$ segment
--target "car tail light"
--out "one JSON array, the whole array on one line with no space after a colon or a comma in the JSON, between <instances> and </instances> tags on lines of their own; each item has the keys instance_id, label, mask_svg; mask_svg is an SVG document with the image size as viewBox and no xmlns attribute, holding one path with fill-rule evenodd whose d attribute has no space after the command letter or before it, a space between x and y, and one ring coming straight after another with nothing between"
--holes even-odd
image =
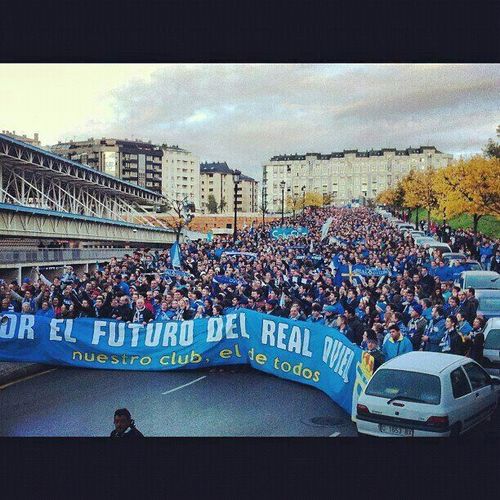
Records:
<instances>
[{"instance_id":1,"label":"car tail light","mask_svg":"<svg viewBox=\"0 0 500 500\"><path fill-rule=\"evenodd\" d=\"M357 403L357 413L360 414L369 414L370 412L367 406L362 404Z\"/></svg>"},{"instance_id":2,"label":"car tail light","mask_svg":"<svg viewBox=\"0 0 500 500\"><path fill-rule=\"evenodd\" d=\"M427 419L426 424L430 426L443 427L448 425L449 421L448 416L432 416Z\"/></svg>"}]
</instances>

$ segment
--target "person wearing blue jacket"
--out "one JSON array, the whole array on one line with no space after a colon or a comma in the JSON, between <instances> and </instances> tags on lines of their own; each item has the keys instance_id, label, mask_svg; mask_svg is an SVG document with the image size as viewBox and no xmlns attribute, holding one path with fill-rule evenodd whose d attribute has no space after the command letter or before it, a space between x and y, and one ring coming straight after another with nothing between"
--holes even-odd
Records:
<instances>
[{"instance_id":1,"label":"person wearing blue jacket","mask_svg":"<svg viewBox=\"0 0 500 500\"><path fill-rule=\"evenodd\" d=\"M433 268L431 268L434 276L438 276L440 278L441 282L451 280L452 272L451 268L447 266L446 265L444 261L440 261L439 263L439 267Z\"/></svg>"},{"instance_id":2,"label":"person wearing blue jacket","mask_svg":"<svg viewBox=\"0 0 500 500\"><path fill-rule=\"evenodd\" d=\"M427 323L432 319L432 315L431 300L427 298L425 298L420 300L420 304L422 307L422 316L426 319Z\"/></svg>"},{"instance_id":3,"label":"person wearing blue jacket","mask_svg":"<svg viewBox=\"0 0 500 500\"><path fill-rule=\"evenodd\" d=\"M319 324L324 324L323 317L321 313L322 312L322 308L320 304L316 302L312 304L312 311L306 321L309 322L315 323L316 322Z\"/></svg>"},{"instance_id":4,"label":"person wearing blue jacket","mask_svg":"<svg viewBox=\"0 0 500 500\"><path fill-rule=\"evenodd\" d=\"M486 242L481 245L479 249L480 261L486 271L490 269L490 262L492 258L493 254L493 248L487 240Z\"/></svg>"},{"instance_id":5,"label":"person wearing blue jacket","mask_svg":"<svg viewBox=\"0 0 500 500\"><path fill-rule=\"evenodd\" d=\"M432 311L432 318L427 326L423 336L422 337L424 351L435 352L441 352L441 349L439 345L445 333L445 319L443 315L443 306L435 305Z\"/></svg>"},{"instance_id":6,"label":"person wearing blue jacket","mask_svg":"<svg viewBox=\"0 0 500 500\"><path fill-rule=\"evenodd\" d=\"M457 312L456 317L458 322L457 327L458 333L464 336L468 335L472 330L473 329L469 322L466 320L464 314L461 312Z\"/></svg>"},{"instance_id":7,"label":"person wearing blue jacket","mask_svg":"<svg viewBox=\"0 0 500 500\"><path fill-rule=\"evenodd\" d=\"M393 324L389 326L389 333L390 335L384 343L382 348L382 352L386 361L387 361L405 353L412 352L413 348L411 341L405 336L401 332L397 324Z\"/></svg>"},{"instance_id":8,"label":"person wearing blue jacket","mask_svg":"<svg viewBox=\"0 0 500 500\"><path fill-rule=\"evenodd\" d=\"M46 317L50 319L54 318L55 315L54 310L49 304L47 301L43 301L40 308L36 311L35 315L37 316L41 316Z\"/></svg>"}]
</instances>

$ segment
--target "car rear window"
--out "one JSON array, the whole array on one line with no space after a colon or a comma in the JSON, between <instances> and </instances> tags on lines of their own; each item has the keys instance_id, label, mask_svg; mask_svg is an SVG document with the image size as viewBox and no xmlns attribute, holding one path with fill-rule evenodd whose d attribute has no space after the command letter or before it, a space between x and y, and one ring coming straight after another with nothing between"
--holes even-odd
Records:
<instances>
[{"instance_id":1,"label":"car rear window","mask_svg":"<svg viewBox=\"0 0 500 500\"><path fill-rule=\"evenodd\" d=\"M487 334L485 341L484 346L485 349L489 349L500 350L500 329L491 329Z\"/></svg>"},{"instance_id":2,"label":"car rear window","mask_svg":"<svg viewBox=\"0 0 500 500\"><path fill-rule=\"evenodd\" d=\"M367 395L380 397L389 399L397 397L402 400L413 401L411 402L439 405L441 398L441 385L439 377L433 375L403 370L387 369L379 369L374 374L367 387L365 392Z\"/></svg>"},{"instance_id":3,"label":"car rear window","mask_svg":"<svg viewBox=\"0 0 500 500\"><path fill-rule=\"evenodd\" d=\"M500 289L500 281L499 276L495 277L496 276L490 277L491 276L485 277L481 277L477 276L475 277L469 276L466 278L467 282L467 288L471 287L479 289Z\"/></svg>"}]
</instances>

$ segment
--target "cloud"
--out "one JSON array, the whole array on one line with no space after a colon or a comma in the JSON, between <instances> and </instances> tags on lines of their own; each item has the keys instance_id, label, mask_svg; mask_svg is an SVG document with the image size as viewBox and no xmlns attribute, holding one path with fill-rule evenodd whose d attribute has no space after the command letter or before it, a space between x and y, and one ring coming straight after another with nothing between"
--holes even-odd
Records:
<instances>
[{"instance_id":1,"label":"cloud","mask_svg":"<svg viewBox=\"0 0 500 500\"><path fill-rule=\"evenodd\" d=\"M168 64L136 68L121 67L123 78L114 77L112 86L107 85L105 95L100 94L92 107L81 85L82 101L88 111L84 120L82 105L76 120L58 131L58 138L115 137L139 137L161 143L178 144L191 150L203 161L227 161L230 166L239 168L245 173L260 178L262 165L272 156L282 153L327 152L356 148L404 147L432 144L442 151L456 154L479 152L489 137L493 137L499 121L500 65L397 64L365 65L326 64L192 64L180 65ZM93 85L100 81L98 68L93 67L91 73ZM85 78L81 66L78 77Z\"/></svg>"},{"instance_id":2,"label":"cloud","mask_svg":"<svg viewBox=\"0 0 500 500\"><path fill-rule=\"evenodd\" d=\"M327 152L350 148L405 147L431 143L447 153L477 152L493 133L498 122L500 71L497 65L276 65L228 65L170 65L154 72L149 80L125 85L113 93L114 104L125 116L120 123L109 124L110 130L130 136L132 131L141 130L141 134L153 140L180 143L196 152L202 160L224 160L250 174L260 177L261 167L272 155L288 152Z\"/></svg>"}]
</instances>

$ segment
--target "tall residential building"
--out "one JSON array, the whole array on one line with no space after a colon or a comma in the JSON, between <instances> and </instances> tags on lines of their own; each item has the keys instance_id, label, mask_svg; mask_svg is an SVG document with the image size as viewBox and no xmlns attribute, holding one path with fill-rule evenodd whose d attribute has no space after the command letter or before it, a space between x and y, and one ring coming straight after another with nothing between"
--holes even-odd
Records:
<instances>
[{"instance_id":1,"label":"tall residential building","mask_svg":"<svg viewBox=\"0 0 500 500\"><path fill-rule=\"evenodd\" d=\"M163 152L162 163L162 194L170 200L174 200L187 198L189 202L194 203L196 211L201 211L200 200L200 174L199 159L190 152L177 146L168 146L165 144L161 146Z\"/></svg>"},{"instance_id":2,"label":"tall residential building","mask_svg":"<svg viewBox=\"0 0 500 500\"><path fill-rule=\"evenodd\" d=\"M234 170L230 169L226 162L218 162L214 163L204 163L200 164L201 194L200 192L201 207L202 213L209 213L208 206L209 200L209 196L213 195L218 208L217 213L234 213L234 181L233 176ZM238 212L257 212L257 182L252 178L242 174L238 185L237 200L237 208Z\"/></svg>"},{"instance_id":3,"label":"tall residential building","mask_svg":"<svg viewBox=\"0 0 500 500\"><path fill-rule=\"evenodd\" d=\"M28 137L24 134L22 135L16 134L15 130L11 132L7 130L2 130L2 134L3 134L12 138L29 144L37 147L41 147L41 144L39 140L39 134L35 132L33 138Z\"/></svg>"},{"instance_id":4,"label":"tall residential building","mask_svg":"<svg viewBox=\"0 0 500 500\"><path fill-rule=\"evenodd\" d=\"M363 152L352 150L327 154L312 153L274 156L263 167L263 185L267 194L268 209L272 212L281 211L281 182L285 180L285 195L290 194L301 195L304 186L306 191L333 195L334 204L345 204L354 199L373 199L382 191L399 180L412 169L422 169L429 165L438 168L448 165L453 159L452 155L440 152L433 146L422 146L418 148L410 148L403 150L388 148Z\"/></svg>"},{"instance_id":5,"label":"tall residential building","mask_svg":"<svg viewBox=\"0 0 500 500\"><path fill-rule=\"evenodd\" d=\"M160 147L147 142L136 140L125 140L105 138L99 139L91 138L85 141L77 141L61 142L50 147L53 152L67 158L87 165L98 170L157 192L161 192L162 186L162 157L163 153Z\"/></svg>"}]
</instances>

